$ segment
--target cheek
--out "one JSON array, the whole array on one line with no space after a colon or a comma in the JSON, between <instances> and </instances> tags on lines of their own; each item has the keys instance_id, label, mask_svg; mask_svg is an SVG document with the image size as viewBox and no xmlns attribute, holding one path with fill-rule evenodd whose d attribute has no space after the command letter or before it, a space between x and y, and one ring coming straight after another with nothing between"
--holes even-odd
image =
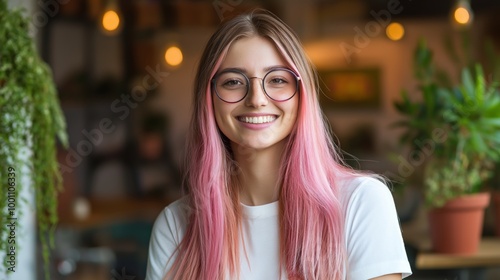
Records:
<instances>
[{"instance_id":1,"label":"cheek","mask_svg":"<svg viewBox=\"0 0 500 280\"><path fill-rule=\"evenodd\" d=\"M228 124L228 120L230 117L231 107L226 104L222 104L218 101L214 101L214 114L216 121L217 125L221 131L225 132L227 128Z\"/></svg>"},{"instance_id":2,"label":"cheek","mask_svg":"<svg viewBox=\"0 0 500 280\"><path fill-rule=\"evenodd\" d=\"M216 105L214 105L214 114L217 126L221 129L222 129L223 123L223 112L222 108L221 108Z\"/></svg>"},{"instance_id":3,"label":"cheek","mask_svg":"<svg viewBox=\"0 0 500 280\"><path fill-rule=\"evenodd\" d=\"M284 107L286 114L286 121L291 123L292 126L296 121L298 113L298 99L294 98L290 104L286 104L288 105L285 109Z\"/></svg>"}]
</instances>

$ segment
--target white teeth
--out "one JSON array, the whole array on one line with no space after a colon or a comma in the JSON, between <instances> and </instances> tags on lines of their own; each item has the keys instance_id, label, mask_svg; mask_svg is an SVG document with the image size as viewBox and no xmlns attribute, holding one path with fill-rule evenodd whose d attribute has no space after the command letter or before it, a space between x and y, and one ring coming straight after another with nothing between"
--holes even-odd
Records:
<instances>
[{"instance_id":1,"label":"white teeth","mask_svg":"<svg viewBox=\"0 0 500 280\"><path fill-rule=\"evenodd\" d=\"M276 116L260 116L258 117L240 117L239 120L243 122L250 123L259 124L264 123L268 123L274 121L276 118Z\"/></svg>"}]
</instances>

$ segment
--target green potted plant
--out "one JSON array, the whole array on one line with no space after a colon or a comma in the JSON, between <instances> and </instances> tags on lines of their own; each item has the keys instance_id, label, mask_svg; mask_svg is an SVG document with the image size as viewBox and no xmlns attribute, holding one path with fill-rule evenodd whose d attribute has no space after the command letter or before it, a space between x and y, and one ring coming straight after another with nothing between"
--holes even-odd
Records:
<instances>
[{"instance_id":1,"label":"green potted plant","mask_svg":"<svg viewBox=\"0 0 500 280\"><path fill-rule=\"evenodd\" d=\"M52 235L57 221L57 193L61 186L61 178L56 157L56 135L63 145L67 146L67 139L64 120L50 69L40 58L28 31L29 21L19 10L9 10L5 0L0 0L0 141L0 183L0 210L1 224L14 223L15 231L3 225L0 230L0 252L14 252L28 244L13 243L13 231L17 239L28 233L23 231L24 224L19 224L26 209L35 208L36 212L38 234L40 239L45 267L45 278L50 279L48 266L50 249L53 245ZM3 272L11 272L15 270L19 278L19 270L32 270L19 264L15 268L6 263L11 258L6 253L1 266ZM24 192L34 196L35 205L27 205L20 194Z\"/></svg>"},{"instance_id":2,"label":"green potted plant","mask_svg":"<svg viewBox=\"0 0 500 280\"><path fill-rule=\"evenodd\" d=\"M494 231L496 235L500 237L500 162L496 162L495 169L493 173L494 174L490 180L489 179L488 185L492 191L492 208L494 220Z\"/></svg>"},{"instance_id":3,"label":"green potted plant","mask_svg":"<svg viewBox=\"0 0 500 280\"><path fill-rule=\"evenodd\" d=\"M412 146L413 150L426 149L419 154L426 156L424 160L424 189L425 201L429 208L429 218L432 243L435 251L446 253L472 253L477 250L482 228L484 209L489 204L490 194L482 191L483 184L492 174L493 163L500 158L500 96L497 91L496 84L487 82L480 65L463 68L459 85L451 86L441 71L437 71L432 59L432 53L424 41L420 41L416 50L414 59L415 75L419 83L420 101L410 100L407 90L402 92L402 101L395 103L396 109L407 118L397 124L405 128L401 141ZM469 233L473 238L471 243L467 243L465 237L460 234ZM465 217L458 217L458 213L467 213ZM465 209L472 210L469 214Z\"/></svg>"},{"instance_id":4,"label":"green potted plant","mask_svg":"<svg viewBox=\"0 0 500 280\"><path fill-rule=\"evenodd\" d=\"M494 231L496 235L500 237L500 160L495 162L495 166L494 168L493 175L486 184L491 191L492 208L494 221ZM486 43L486 47L485 51L488 65L492 72L492 78L497 81L500 80L500 55L497 55L494 44L490 39Z\"/></svg>"}]
</instances>

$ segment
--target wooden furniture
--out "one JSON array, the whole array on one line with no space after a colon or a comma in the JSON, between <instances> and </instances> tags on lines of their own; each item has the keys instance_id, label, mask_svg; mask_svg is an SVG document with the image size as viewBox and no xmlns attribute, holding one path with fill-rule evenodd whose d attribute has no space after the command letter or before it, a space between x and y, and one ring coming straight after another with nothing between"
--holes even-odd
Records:
<instances>
[{"instance_id":1,"label":"wooden furniture","mask_svg":"<svg viewBox=\"0 0 500 280\"><path fill-rule=\"evenodd\" d=\"M141 219L148 220L153 222L159 214L173 199L158 199L144 198L140 199L128 198L118 198L114 199L89 199L90 212L89 216L82 219L79 219L74 216L71 209L67 209L67 211L60 214L60 218L59 225L76 229L84 229L109 224L114 222L126 220Z\"/></svg>"},{"instance_id":2,"label":"wooden furniture","mask_svg":"<svg viewBox=\"0 0 500 280\"><path fill-rule=\"evenodd\" d=\"M500 267L500 238L487 237L482 239L477 253L472 255L456 255L440 254L427 251L422 251L417 255L416 264L416 268L424 270L431 269L452 269L458 271L458 279L462 280L475 279L473 280L483 279L484 275L484 268L493 267Z\"/></svg>"},{"instance_id":3,"label":"wooden furniture","mask_svg":"<svg viewBox=\"0 0 500 280\"><path fill-rule=\"evenodd\" d=\"M473 255L448 255L429 252L422 252L417 255L416 266L419 269L446 269L463 268L500 266L500 238L484 238L481 242L478 252Z\"/></svg>"}]
</instances>

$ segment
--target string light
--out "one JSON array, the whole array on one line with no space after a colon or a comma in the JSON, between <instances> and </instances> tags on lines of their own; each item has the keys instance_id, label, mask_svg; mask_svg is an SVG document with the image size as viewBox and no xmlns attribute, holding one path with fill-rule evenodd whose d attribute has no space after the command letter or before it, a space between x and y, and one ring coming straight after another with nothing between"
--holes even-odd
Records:
<instances>
[{"instance_id":1,"label":"string light","mask_svg":"<svg viewBox=\"0 0 500 280\"><path fill-rule=\"evenodd\" d=\"M472 23L473 19L473 13L468 0L458 0L452 12L452 17L454 24L460 27L463 27L468 26Z\"/></svg>"},{"instance_id":2,"label":"string light","mask_svg":"<svg viewBox=\"0 0 500 280\"><path fill-rule=\"evenodd\" d=\"M101 15L101 20L100 22L103 32L109 35L113 35L119 32L121 28L122 24L122 19L118 3L114 0L110 0L105 6L104 11Z\"/></svg>"},{"instance_id":3,"label":"string light","mask_svg":"<svg viewBox=\"0 0 500 280\"><path fill-rule=\"evenodd\" d=\"M394 23L389 24L386 29L386 34L388 38L394 41L397 41L402 39L405 33L405 29L404 29L403 25L397 22L392 22Z\"/></svg>"},{"instance_id":4,"label":"string light","mask_svg":"<svg viewBox=\"0 0 500 280\"><path fill-rule=\"evenodd\" d=\"M169 66L177 66L181 64L183 60L183 56L182 52L179 47L174 46L170 46L165 52L165 60Z\"/></svg>"},{"instance_id":5,"label":"string light","mask_svg":"<svg viewBox=\"0 0 500 280\"><path fill-rule=\"evenodd\" d=\"M109 10L105 12L102 18L102 24L104 29L111 32L117 30L117 27L118 29L120 23L120 19L117 12L113 10Z\"/></svg>"}]
</instances>

